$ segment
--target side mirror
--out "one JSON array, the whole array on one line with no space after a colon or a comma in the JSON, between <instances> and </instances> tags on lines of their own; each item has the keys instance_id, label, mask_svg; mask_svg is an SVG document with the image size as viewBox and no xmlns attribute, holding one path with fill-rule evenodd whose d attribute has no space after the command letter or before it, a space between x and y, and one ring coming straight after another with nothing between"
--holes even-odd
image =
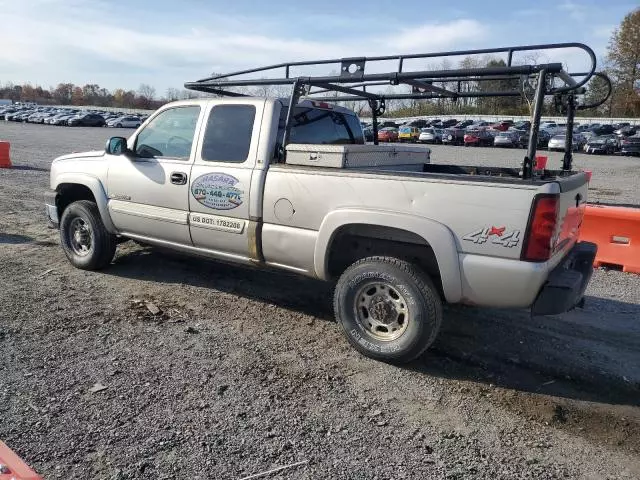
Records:
<instances>
[{"instance_id":1,"label":"side mirror","mask_svg":"<svg viewBox=\"0 0 640 480\"><path fill-rule=\"evenodd\" d=\"M128 152L127 139L123 137L111 137L107 142L105 148L105 153L112 155L122 155Z\"/></svg>"}]
</instances>

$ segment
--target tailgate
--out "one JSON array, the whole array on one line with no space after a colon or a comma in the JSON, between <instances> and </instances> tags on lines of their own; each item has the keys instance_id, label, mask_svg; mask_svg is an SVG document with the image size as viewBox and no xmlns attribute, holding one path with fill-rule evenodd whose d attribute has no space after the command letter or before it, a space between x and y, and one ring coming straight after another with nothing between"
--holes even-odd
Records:
<instances>
[{"instance_id":1,"label":"tailgate","mask_svg":"<svg viewBox=\"0 0 640 480\"><path fill-rule=\"evenodd\" d=\"M556 237L553 250L554 256L558 254L566 251L574 245L578 239L580 228L582 224L588 193L588 186L586 174L581 172L559 181L560 189L558 217L558 222L556 230Z\"/></svg>"}]
</instances>

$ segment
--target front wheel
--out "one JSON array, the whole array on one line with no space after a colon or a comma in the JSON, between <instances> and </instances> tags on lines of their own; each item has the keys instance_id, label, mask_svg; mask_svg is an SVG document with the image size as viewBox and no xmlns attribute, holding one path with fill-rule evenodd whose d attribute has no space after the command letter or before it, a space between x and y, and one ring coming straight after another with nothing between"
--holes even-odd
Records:
<instances>
[{"instance_id":1,"label":"front wheel","mask_svg":"<svg viewBox=\"0 0 640 480\"><path fill-rule=\"evenodd\" d=\"M80 269L89 270L99 270L109 265L115 253L116 247L116 237L108 232L102 221L97 205L92 201L82 200L70 204L64 211L60 224L60 235L62 247L71 264Z\"/></svg>"},{"instance_id":2,"label":"front wheel","mask_svg":"<svg viewBox=\"0 0 640 480\"><path fill-rule=\"evenodd\" d=\"M442 320L442 301L430 278L408 262L396 258L375 256L362 259L351 265L342 275L337 284L334 295L334 304L335 316L352 346L365 356L392 363L406 363L418 357L433 343L439 331Z\"/></svg>"}]
</instances>

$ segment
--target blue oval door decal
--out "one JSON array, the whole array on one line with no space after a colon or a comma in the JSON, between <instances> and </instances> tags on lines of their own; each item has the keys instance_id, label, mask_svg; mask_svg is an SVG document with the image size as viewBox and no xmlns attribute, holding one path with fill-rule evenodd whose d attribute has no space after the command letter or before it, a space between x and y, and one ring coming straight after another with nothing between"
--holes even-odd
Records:
<instances>
[{"instance_id":1,"label":"blue oval door decal","mask_svg":"<svg viewBox=\"0 0 640 480\"><path fill-rule=\"evenodd\" d=\"M193 182L191 188L191 193L198 202L209 208L217 210L228 210L236 208L243 203L244 191L238 188L239 180L232 176L222 173L209 173L196 178Z\"/></svg>"}]
</instances>

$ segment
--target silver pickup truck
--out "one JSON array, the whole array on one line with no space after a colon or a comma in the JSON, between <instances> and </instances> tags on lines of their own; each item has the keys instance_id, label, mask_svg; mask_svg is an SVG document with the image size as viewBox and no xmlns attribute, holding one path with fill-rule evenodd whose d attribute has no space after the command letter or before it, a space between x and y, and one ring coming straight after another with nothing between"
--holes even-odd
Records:
<instances>
[{"instance_id":1,"label":"silver pickup truck","mask_svg":"<svg viewBox=\"0 0 640 480\"><path fill-rule=\"evenodd\" d=\"M390 362L406 362L418 356L435 340L443 318L443 303L512 308L531 308L535 314L560 314L579 304L592 273L595 245L577 242L587 195L587 177L583 172L542 172L525 180L517 169L464 167L432 164L428 147L365 145L359 119L348 109L313 100L240 97L230 99L214 98L174 102L159 109L128 139L112 137L104 150L63 156L52 161L50 189L45 200L49 221L60 228L61 245L72 265L93 271L110 265L119 239L130 239L191 254L260 267L272 267L336 283L334 298L335 315L352 345L365 355Z\"/></svg>"}]
</instances>

